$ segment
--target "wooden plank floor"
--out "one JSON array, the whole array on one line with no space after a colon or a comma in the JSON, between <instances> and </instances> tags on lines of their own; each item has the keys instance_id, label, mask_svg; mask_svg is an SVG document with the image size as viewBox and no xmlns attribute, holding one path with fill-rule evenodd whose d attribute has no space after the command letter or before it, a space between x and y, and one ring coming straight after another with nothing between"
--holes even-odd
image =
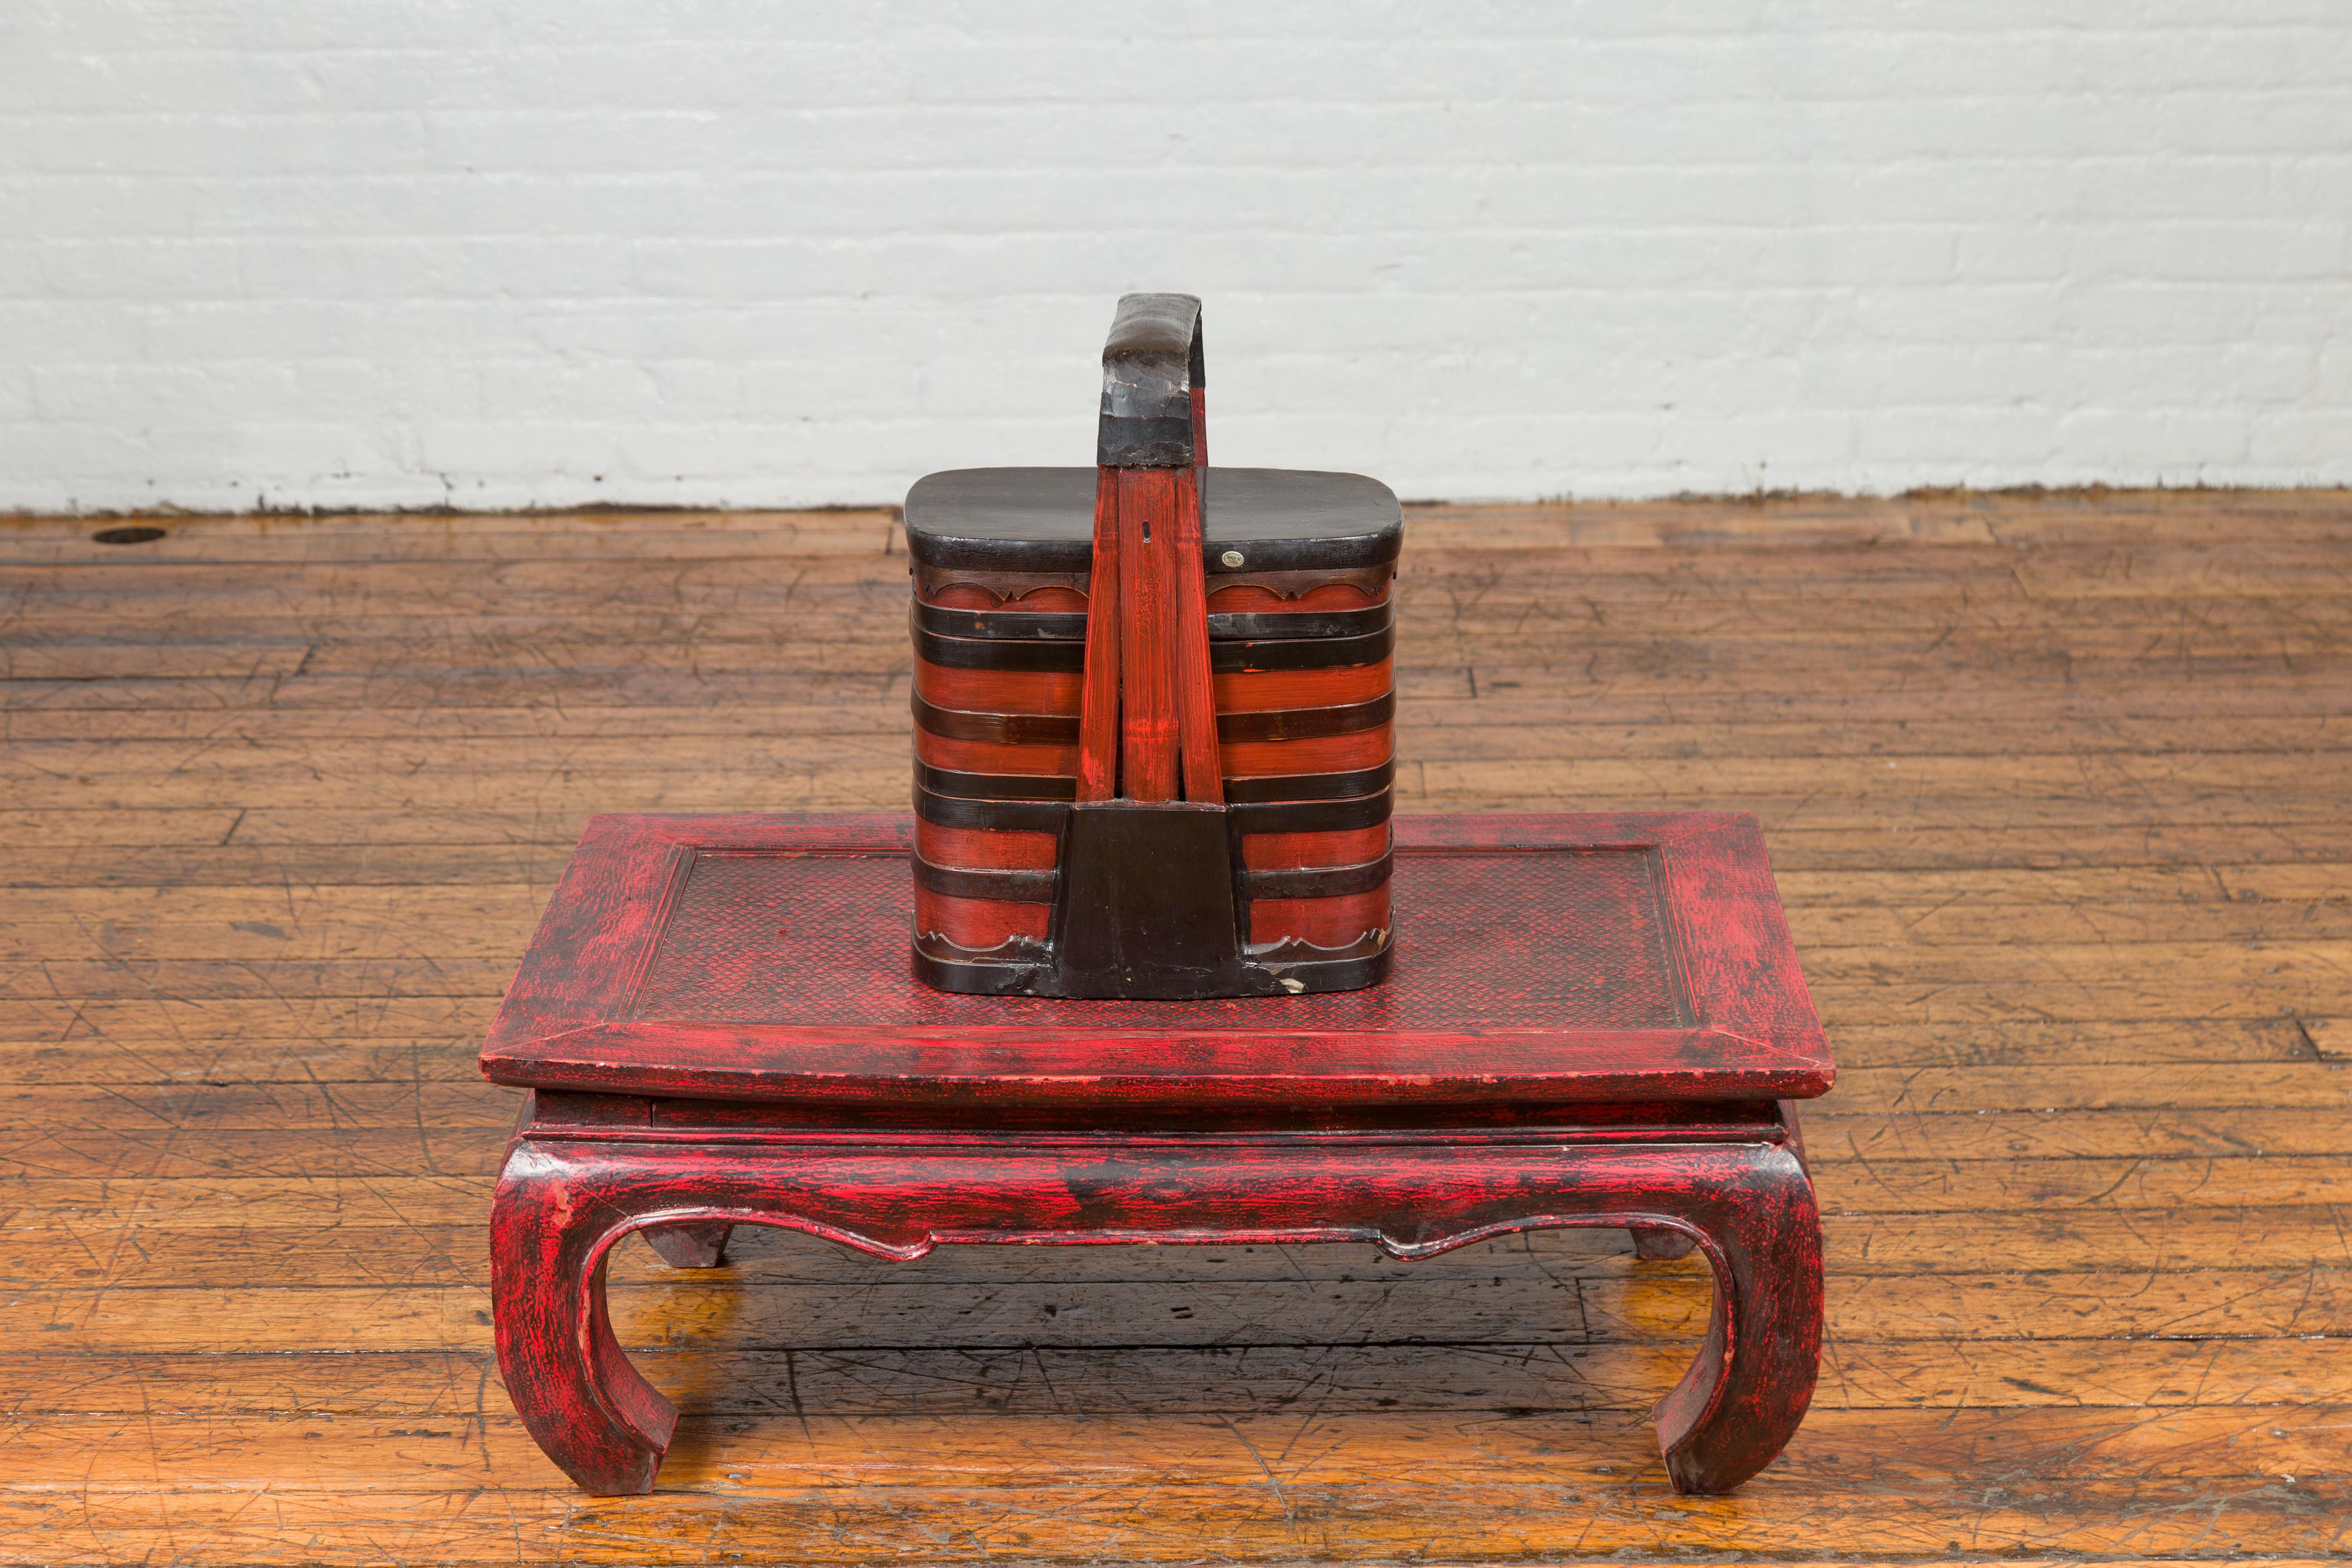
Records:
<instances>
[{"instance_id":1,"label":"wooden plank floor","mask_svg":"<svg viewBox=\"0 0 2352 1568\"><path fill-rule=\"evenodd\" d=\"M899 807L908 788L904 560L886 514L184 521L145 545L95 545L90 523L1 523L0 1072L7 1097L0 1555L11 1562L377 1563L1354 1560L2328 1556L2352 1547L2352 496L2194 494L1414 510L1402 593L1402 808L1738 807L1760 814L1843 1078L1809 1123L1828 1219L1830 1341L1813 1415L1784 1458L1736 1498L1678 1500L1667 1489L1644 1414L1691 1352L1707 1287L1691 1263L1635 1263L1622 1235L1544 1235L1400 1266L1365 1248L948 1249L902 1266L756 1234L724 1277L675 1277L631 1243L613 1289L624 1340L688 1412L656 1497L594 1500L572 1492L511 1418L490 1357L483 1216L513 1097L476 1080L471 1052L574 834L593 809Z\"/></svg>"}]
</instances>

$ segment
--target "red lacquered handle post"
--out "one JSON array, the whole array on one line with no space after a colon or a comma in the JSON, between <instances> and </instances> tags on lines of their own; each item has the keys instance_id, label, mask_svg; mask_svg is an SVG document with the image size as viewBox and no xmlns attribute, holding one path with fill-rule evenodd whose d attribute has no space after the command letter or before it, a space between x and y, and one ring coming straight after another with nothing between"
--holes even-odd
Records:
<instances>
[{"instance_id":1,"label":"red lacquered handle post","mask_svg":"<svg viewBox=\"0 0 2352 1568\"><path fill-rule=\"evenodd\" d=\"M1081 802L1106 802L1118 795L1120 741L1120 561L1118 523L1118 469L1098 467L1086 643L1082 678L1080 738L1076 797Z\"/></svg>"},{"instance_id":2,"label":"red lacquered handle post","mask_svg":"<svg viewBox=\"0 0 2352 1568\"><path fill-rule=\"evenodd\" d=\"M1205 447L1204 379L1200 300L1186 295L1151 294L1123 297L1103 354L1104 385L1098 429L1098 480L1082 711L1078 799L1223 802L1206 624L1202 470Z\"/></svg>"}]
</instances>

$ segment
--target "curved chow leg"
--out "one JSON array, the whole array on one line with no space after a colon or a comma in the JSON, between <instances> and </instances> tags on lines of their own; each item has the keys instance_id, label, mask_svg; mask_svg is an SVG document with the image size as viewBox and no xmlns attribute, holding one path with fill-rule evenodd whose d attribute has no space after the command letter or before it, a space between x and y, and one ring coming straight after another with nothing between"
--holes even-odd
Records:
<instances>
[{"instance_id":1,"label":"curved chow leg","mask_svg":"<svg viewBox=\"0 0 2352 1568\"><path fill-rule=\"evenodd\" d=\"M1654 1410L1659 1445L1672 1482L1679 1492L1720 1493L1738 1488L1778 1456L1803 1418L1816 1381L1822 1320L1822 1239L1816 1202L1801 1160L1784 1140L1698 1147L1664 1143L1579 1151L1495 1149L1427 1184L1399 1184L1382 1194L1382 1247L1399 1258L1427 1257L1491 1235L1556 1226L1613 1226L1632 1231L1643 1258L1704 1254L1715 1277L1708 1331L1695 1363ZM1391 1180L1412 1169L1402 1156L1391 1156Z\"/></svg>"},{"instance_id":2,"label":"curved chow leg","mask_svg":"<svg viewBox=\"0 0 2352 1568\"><path fill-rule=\"evenodd\" d=\"M1817 1207L1806 1173L1786 1147L1754 1148L1751 1167L1734 1180L1693 1192L1683 1211L1713 1269L1716 1293L1706 1336L1696 1363L1654 1409L1658 1439L1674 1487L1682 1493L1722 1493L1741 1485L1779 1454L1803 1418L1816 1381L1822 1320L1821 1237Z\"/></svg>"},{"instance_id":3,"label":"curved chow leg","mask_svg":"<svg viewBox=\"0 0 2352 1568\"><path fill-rule=\"evenodd\" d=\"M1150 1147L1112 1156L1051 1146L730 1149L721 1161L700 1151L523 1139L511 1147L493 1209L493 1289L499 1356L510 1396L535 1440L584 1489L605 1494L650 1491L677 1414L625 1360L605 1315L604 1268L611 1247L635 1228L708 1237L737 1223L784 1226L888 1258L918 1258L939 1242L1373 1241L1398 1258L1429 1257L1492 1235L1560 1225L1629 1228L1654 1248L1677 1240L1705 1252L1717 1283L1709 1329L1696 1362L1655 1409L1659 1443L1674 1486L1685 1493L1729 1491L1769 1463L1795 1431L1814 1387L1822 1322L1821 1235L1813 1194L1800 1160L1781 1141L1563 1149L1556 1143Z\"/></svg>"},{"instance_id":4,"label":"curved chow leg","mask_svg":"<svg viewBox=\"0 0 2352 1568\"><path fill-rule=\"evenodd\" d=\"M583 1489L602 1495L648 1492L675 1426L677 1412L630 1364L613 1334L605 1305L605 1268L610 1245L626 1229L625 1219L574 1188L575 1173L525 1142L511 1151L497 1190L492 1215L492 1289L496 1346L501 1374L516 1409L540 1447Z\"/></svg>"}]
</instances>

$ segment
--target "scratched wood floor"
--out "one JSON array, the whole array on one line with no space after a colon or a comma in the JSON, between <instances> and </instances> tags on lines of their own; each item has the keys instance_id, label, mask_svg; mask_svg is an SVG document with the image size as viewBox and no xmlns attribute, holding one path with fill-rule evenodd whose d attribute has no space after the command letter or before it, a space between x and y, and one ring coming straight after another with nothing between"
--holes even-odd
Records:
<instances>
[{"instance_id":1,"label":"scratched wood floor","mask_svg":"<svg viewBox=\"0 0 2352 1568\"><path fill-rule=\"evenodd\" d=\"M1707 1285L1692 1263L1637 1263L1619 1234L1516 1238L1407 1266L1364 1248L949 1249L898 1266L756 1232L723 1276L675 1276L632 1242L613 1289L623 1339L688 1412L656 1497L593 1500L571 1490L512 1419L490 1358L483 1220L513 1096L476 1081L474 1045L583 816L596 809L899 807L908 788L904 561L886 514L174 521L162 542L109 548L82 522L1 523L0 1070L7 1095L0 1555L14 1563L245 1563L1357 1560L2328 1556L2352 1545L2352 495L2189 494L1413 510L1402 594L1400 808L1706 806L1759 813L1843 1077L1809 1122L1829 1237L1829 1342L1813 1415L1784 1458L1736 1498L1684 1500L1667 1490L1644 1413L1692 1351Z\"/></svg>"}]
</instances>

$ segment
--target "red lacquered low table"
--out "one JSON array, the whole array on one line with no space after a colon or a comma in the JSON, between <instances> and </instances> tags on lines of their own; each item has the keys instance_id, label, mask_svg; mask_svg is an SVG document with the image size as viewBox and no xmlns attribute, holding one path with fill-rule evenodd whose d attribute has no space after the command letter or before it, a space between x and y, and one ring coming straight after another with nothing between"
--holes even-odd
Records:
<instances>
[{"instance_id":1,"label":"red lacquered low table","mask_svg":"<svg viewBox=\"0 0 2352 1568\"><path fill-rule=\"evenodd\" d=\"M1815 1381L1822 1316L1819 1220L1790 1102L1827 1090L1834 1069L1794 957L1755 820L1741 815L1408 816L1396 822L1394 973L1381 987L1331 994L1172 1003L950 995L916 982L908 957L910 818L604 816L592 821L505 1000L481 1054L489 1079L534 1089L497 1188L492 1239L497 1345L508 1390L534 1438L583 1489L604 1494L650 1490L677 1415L620 1352L604 1305L604 1262L614 1242L638 1229L675 1265L717 1265L733 1225L780 1225L898 1260L947 1242L1217 1244L1365 1240L1408 1260L1507 1232L1567 1225L1628 1227L1649 1257L1701 1249L1714 1270L1716 1305L1698 1360L1655 1407L1659 1443L1677 1490L1730 1489L1776 1456L1801 1420Z\"/></svg>"}]
</instances>

